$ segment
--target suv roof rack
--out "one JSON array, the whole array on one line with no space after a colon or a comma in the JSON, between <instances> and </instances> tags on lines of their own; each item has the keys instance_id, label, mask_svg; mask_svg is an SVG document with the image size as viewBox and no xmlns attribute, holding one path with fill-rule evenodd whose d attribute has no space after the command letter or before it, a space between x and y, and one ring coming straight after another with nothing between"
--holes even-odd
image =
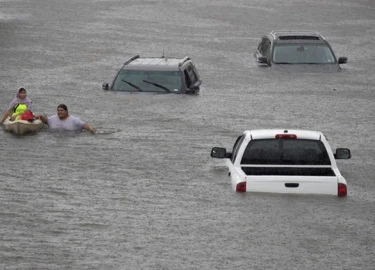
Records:
<instances>
[{"instance_id":1,"label":"suv roof rack","mask_svg":"<svg viewBox=\"0 0 375 270\"><path fill-rule=\"evenodd\" d=\"M300 35L293 35L281 36L280 34L279 39L282 40L318 40L321 39L317 36Z\"/></svg>"},{"instance_id":2,"label":"suv roof rack","mask_svg":"<svg viewBox=\"0 0 375 270\"><path fill-rule=\"evenodd\" d=\"M275 40L278 36L281 39L287 40L288 39L323 39L324 41L324 38L319 32L310 30L294 30L296 31L290 30L273 30L275 31L271 31L270 35L272 35Z\"/></svg>"},{"instance_id":3,"label":"suv roof rack","mask_svg":"<svg viewBox=\"0 0 375 270\"><path fill-rule=\"evenodd\" d=\"M138 58L140 58L140 56L138 55L136 55L132 57L127 60L124 64L125 65L126 65Z\"/></svg>"},{"instance_id":4,"label":"suv roof rack","mask_svg":"<svg viewBox=\"0 0 375 270\"><path fill-rule=\"evenodd\" d=\"M183 58L179 64L179 66L182 66L183 64L184 63L189 60L190 60L190 57L187 56Z\"/></svg>"}]
</instances>

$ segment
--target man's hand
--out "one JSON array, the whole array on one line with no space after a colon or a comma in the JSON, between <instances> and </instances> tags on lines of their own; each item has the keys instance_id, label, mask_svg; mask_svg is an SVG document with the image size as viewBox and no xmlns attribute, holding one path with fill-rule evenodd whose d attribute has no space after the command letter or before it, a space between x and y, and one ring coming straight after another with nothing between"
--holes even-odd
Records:
<instances>
[{"instance_id":1,"label":"man's hand","mask_svg":"<svg viewBox=\"0 0 375 270\"><path fill-rule=\"evenodd\" d=\"M94 134L96 133L97 129L91 126L87 123L85 123L83 127L85 130L89 131Z\"/></svg>"},{"instance_id":2,"label":"man's hand","mask_svg":"<svg viewBox=\"0 0 375 270\"><path fill-rule=\"evenodd\" d=\"M41 115L37 115L36 118L41 120L44 124L47 124L48 120L48 117Z\"/></svg>"},{"instance_id":3,"label":"man's hand","mask_svg":"<svg viewBox=\"0 0 375 270\"><path fill-rule=\"evenodd\" d=\"M96 133L97 129L92 127L91 127L89 131L94 134Z\"/></svg>"}]
</instances>

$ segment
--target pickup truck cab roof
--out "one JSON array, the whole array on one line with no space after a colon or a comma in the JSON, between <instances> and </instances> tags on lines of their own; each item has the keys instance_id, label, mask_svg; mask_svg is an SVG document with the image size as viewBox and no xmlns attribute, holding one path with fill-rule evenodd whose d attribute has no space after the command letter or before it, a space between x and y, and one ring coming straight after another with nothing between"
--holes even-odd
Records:
<instances>
[{"instance_id":1,"label":"pickup truck cab roof","mask_svg":"<svg viewBox=\"0 0 375 270\"><path fill-rule=\"evenodd\" d=\"M298 130L270 129L262 129L258 130L248 130L244 131L244 134L252 138L253 139L271 139L275 138L275 134L295 134L299 139L303 139L320 140L321 136L323 135L322 132L318 131L304 130Z\"/></svg>"}]
</instances>

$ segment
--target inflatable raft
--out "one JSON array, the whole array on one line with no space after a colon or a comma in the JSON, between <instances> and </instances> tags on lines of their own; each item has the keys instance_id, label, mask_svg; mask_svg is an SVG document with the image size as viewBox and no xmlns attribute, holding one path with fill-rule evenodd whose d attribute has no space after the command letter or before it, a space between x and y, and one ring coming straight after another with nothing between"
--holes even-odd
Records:
<instances>
[{"instance_id":1,"label":"inflatable raft","mask_svg":"<svg viewBox=\"0 0 375 270\"><path fill-rule=\"evenodd\" d=\"M23 135L29 133L37 132L39 131L43 128L44 124L40 119L36 119L31 122L24 120L19 120L11 121L8 119L6 119L3 124L4 124L4 129L12 133L19 135Z\"/></svg>"}]
</instances>

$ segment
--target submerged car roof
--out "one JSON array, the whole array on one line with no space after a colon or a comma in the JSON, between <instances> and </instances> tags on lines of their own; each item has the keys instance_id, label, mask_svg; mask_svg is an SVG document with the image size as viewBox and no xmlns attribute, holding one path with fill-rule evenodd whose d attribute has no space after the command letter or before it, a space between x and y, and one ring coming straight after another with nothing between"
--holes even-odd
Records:
<instances>
[{"instance_id":1,"label":"submerged car roof","mask_svg":"<svg viewBox=\"0 0 375 270\"><path fill-rule=\"evenodd\" d=\"M297 41L302 42L300 41L311 43L326 43L326 41L324 37L318 32L314 31L292 31L282 30L279 30L275 31L271 31L270 35L276 43L292 43Z\"/></svg>"},{"instance_id":2,"label":"submerged car roof","mask_svg":"<svg viewBox=\"0 0 375 270\"><path fill-rule=\"evenodd\" d=\"M278 134L295 134L297 137L297 139L321 140L321 137L324 136L321 131L302 130L290 129L292 130L282 129L261 129L257 130L247 130L243 132L252 139L275 139L275 135Z\"/></svg>"},{"instance_id":3,"label":"submerged car roof","mask_svg":"<svg viewBox=\"0 0 375 270\"><path fill-rule=\"evenodd\" d=\"M179 58L157 57L146 57L142 58L138 55L131 58L124 63L122 69L129 70L139 70L162 71L179 71L181 66L186 62L190 60L190 57Z\"/></svg>"}]
</instances>

